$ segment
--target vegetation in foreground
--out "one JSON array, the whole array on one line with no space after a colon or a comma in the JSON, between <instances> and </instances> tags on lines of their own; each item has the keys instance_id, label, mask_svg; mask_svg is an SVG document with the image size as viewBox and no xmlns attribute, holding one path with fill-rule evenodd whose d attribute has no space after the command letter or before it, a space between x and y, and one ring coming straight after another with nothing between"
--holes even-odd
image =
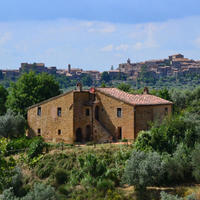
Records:
<instances>
[{"instance_id":1,"label":"vegetation in foreground","mask_svg":"<svg viewBox=\"0 0 200 200\"><path fill-rule=\"evenodd\" d=\"M36 103L47 98L51 87L46 87L46 82L52 82L56 88L55 94L50 93L53 96L60 93L58 85L51 77L44 75L37 75L33 74L26 74L14 84L8 92L2 86L0 89L2 99L1 100L0 133L0 199L5 200L81 199L110 199L122 200L131 199L135 200L145 199L178 200L182 199L187 200L196 200L200 199L198 183L200 183L200 115L199 111L200 101L200 88L190 91L173 90L169 91L166 89L149 91L153 94L174 102L174 107L173 116L169 119L165 119L162 124L154 123L149 131L144 131L140 133L134 144L122 144L118 145L112 144L92 145L91 143L85 146L60 144L46 144L41 137L31 139L24 137L26 126L26 106ZM120 84L119 89L132 93L141 92L133 90L128 84ZM35 85L31 85L31 91L25 84L34 79L39 83ZM41 87L46 91L41 94ZM25 98L27 105L23 104ZM41 83L40 87L37 86Z\"/></svg>"}]
</instances>

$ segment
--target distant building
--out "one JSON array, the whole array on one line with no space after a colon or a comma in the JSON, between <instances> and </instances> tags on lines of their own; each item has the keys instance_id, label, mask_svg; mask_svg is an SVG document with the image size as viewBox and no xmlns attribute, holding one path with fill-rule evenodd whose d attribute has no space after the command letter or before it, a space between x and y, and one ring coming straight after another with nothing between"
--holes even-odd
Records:
<instances>
[{"instance_id":1,"label":"distant building","mask_svg":"<svg viewBox=\"0 0 200 200\"><path fill-rule=\"evenodd\" d=\"M48 67L50 68L45 67L45 64L43 63L35 63L31 64L27 63L21 63L21 67L19 68L19 72L22 73L26 72L27 73L31 72L29 71L34 71L36 73L40 73L44 72L52 74L55 74L57 70L56 67Z\"/></svg>"}]
</instances>

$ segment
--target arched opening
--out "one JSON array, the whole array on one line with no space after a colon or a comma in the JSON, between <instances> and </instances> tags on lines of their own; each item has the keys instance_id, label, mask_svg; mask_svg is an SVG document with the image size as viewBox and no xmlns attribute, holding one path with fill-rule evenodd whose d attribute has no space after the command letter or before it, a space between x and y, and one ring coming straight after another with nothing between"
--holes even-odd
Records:
<instances>
[{"instance_id":1,"label":"arched opening","mask_svg":"<svg viewBox=\"0 0 200 200\"><path fill-rule=\"evenodd\" d=\"M76 131L76 142L82 142L83 139L82 134L82 129L80 128L79 127Z\"/></svg>"},{"instance_id":2,"label":"arched opening","mask_svg":"<svg viewBox=\"0 0 200 200\"><path fill-rule=\"evenodd\" d=\"M95 119L99 121L99 106L96 106L95 109Z\"/></svg>"},{"instance_id":3,"label":"arched opening","mask_svg":"<svg viewBox=\"0 0 200 200\"><path fill-rule=\"evenodd\" d=\"M86 127L86 141L91 141L91 127L92 126L88 125Z\"/></svg>"}]
</instances>

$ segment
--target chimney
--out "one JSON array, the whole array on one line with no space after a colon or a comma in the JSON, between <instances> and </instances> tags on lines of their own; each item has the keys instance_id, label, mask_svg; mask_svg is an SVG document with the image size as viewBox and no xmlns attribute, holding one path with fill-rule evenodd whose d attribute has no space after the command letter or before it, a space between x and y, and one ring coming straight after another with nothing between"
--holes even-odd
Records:
<instances>
[{"instance_id":1,"label":"chimney","mask_svg":"<svg viewBox=\"0 0 200 200\"><path fill-rule=\"evenodd\" d=\"M72 65L68 64L68 73L71 73L71 66Z\"/></svg>"},{"instance_id":2,"label":"chimney","mask_svg":"<svg viewBox=\"0 0 200 200\"><path fill-rule=\"evenodd\" d=\"M148 87L144 87L143 95L144 94L149 94L149 91Z\"/></svg>"},{"instance_id":3,"label":"chimney","mask_svg":"<svg viewBox=\"0 0 200 200\"><path fill-rule=\"evenodd\" d=\"M76 90L80 92L82 91L82 86L81 82L78 82L76 85Z\"/></svg>"}]
</instances>

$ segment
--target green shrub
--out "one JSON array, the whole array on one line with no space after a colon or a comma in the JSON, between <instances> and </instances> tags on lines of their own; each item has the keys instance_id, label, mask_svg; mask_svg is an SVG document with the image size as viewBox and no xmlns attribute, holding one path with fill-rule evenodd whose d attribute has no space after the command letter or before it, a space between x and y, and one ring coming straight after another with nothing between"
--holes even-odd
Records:
<instances>
[{"instance_id":1,"label":"green shrub","mask_svg":"<svg viewBox=\"0 0 200 200\"><path fill-rule=\"evenodd\" d=\"M9 155L17 153L22 152L27 148L28 148L32 141L33 140L26 138L28 137L20 137L22 138L13 139L9 141L6 147L6 151L7 151L6 155Z\"/></svg>"},{"instance_id":2,"label":"green shrub","mask_svg":"<svg viewBox=\"0 0 200 200\"><path fill-rule=\"evenodd\" d=\"M62 169L57 169L55 173L56 183L59 185L66 183L68 178L68 174L67 174L66 170Z\"/></svg>"},{"instance_id":3,"label":"green shrub","mask_svg":"<svg viewBox=\"0 0 200 200\"><path fill-rule=\"evenodd\" d=\"M159 152L166 152L172 154L180 143L184 143L187 147L194 147L195 143L195 142L200 140L200 125L199 127L200 121L197 115L192 115L192 116L186 113L184 115L174 116L172 118L164 120L161 124L156 123L151 127L150 131L144 131L140 134L139 135L137 139L136 138L135 146L137 150L147 150L147 151L151 150Z\"/></svg>"},{"instance_id":4,"label":"green shrub","mask_svg":"<svg viewBox=\"0 0 200 200\"><path fill-rule=\"evenodd\" d=\"M200 155L199 157L200 153L200 144L196 144L195 147L194 151L192 153L192 165L193 169L192 174L196 181L200 182Z\"/></svg>"},{"instance_id":5,"label":"green shrub","mask_svg":"<svg viewBox=\"0 0 200 200\"><path fill-rule=\"evenodd\" d=\"M49 177L53 171L54 167L53 165L47 165L49 164L45 165L45 167L37 171L37 176L42 179Z\"/></svg>"},{"instance_id":6,"label":"green shrub","mask_svg":"<svg viewBox=\"0 0 200 200\"><path fill-rule=\"evenodd\" d=\"M107 190L111 189L112 191L114 189L114 185L115 185L113 181L108 179L100 179L97 183L97 188L100 192L101 191L105 193Z\"/></svg>"},{"instance_id":7,"label":"green shrub","mask_svg":"<svg viewBox=\"0 0 200 200\"><path fill-rule=\"evenodd\" d=\"M8 137L10 138L23 136L25 132L26 122L22 115L16 115L10 110L8 110L6 114L2 116L0 116L0 136L8 138Z\"/></svg>"},{"instance_id":8,"label":"green shrub","mask_svg":"<svg viewBox=\"0 0 200 200\"><path fill-rule=\"evenodd\" d=\"M161 156L157 153L153 152L133 151L131 157L128 161L124 172L123 178L123 182L128 184L131 185L135 186L136 190L143 190L148 186L153 186L159 183L161 177L163 173Z\"/></svg>"},{"instance_id":9,"label":"green shrub","mask_svg":"<svg viewBox=\"0 0 200 200\"><path fill-rule=\"evenodd\" d=\"M183 200L183 198L178 198L180 197L176 196L170 194L164 193L166 192L161 192L161 200Z\"/></svg>"},{"instance_id":10,"label":"green shrub","mask_svg":"<svg viewBox=\"0 0 200 200\"><path fill-rule=\"evenodd\" d=\"M41 183L38 183L34 184L33 190L30 191L26 196L21 199L22 200L56 200L55 189L49 185L46 185Z\"/></svg>"},{"instance_id":11,"label":"green shrub","mask_svg":"<svg viewBox=\"0 0 200 200\"><path fill-rule=\"evenodd\" d=\"M27 153L29 159L31 159L37 156L43 152L44 147L48 146L47 145L42 138L43 137L38 137L36 138L35 138L32 142L29 147L29 149Z\"/></svg>"},{"instance_id":12,"label":"green shrub","mask_svg":"<svg viewBox=\"0 0 200 200\"><path fill-rule=\"evenodd\" d=\"M163 169L165 173L165 176L163 176L164 184L171 184L180 183L186 181L192 181L191 177L192 177L191 171L192 173L191 156L191 150L185 145L181 143L181 144L178 145L177 150L172 154L174 155L164 154L163 157Z\"/></svg>"}]
</instances>

